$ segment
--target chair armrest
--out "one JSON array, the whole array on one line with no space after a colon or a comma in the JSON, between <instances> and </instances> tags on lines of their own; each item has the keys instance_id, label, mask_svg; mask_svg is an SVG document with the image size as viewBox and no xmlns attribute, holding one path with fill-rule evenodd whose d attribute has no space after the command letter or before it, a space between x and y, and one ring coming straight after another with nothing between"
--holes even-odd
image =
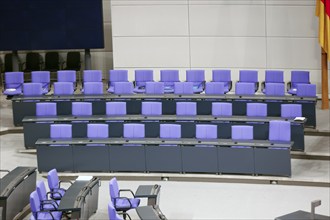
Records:
<instances>
[{"instance_id":1,"label":"chair armrest","mask_svg":"<svg viewBox=\"0 0 330 220\"><path fill-rule=\"evenodd\" d=\"M62 198L62 194L58 192L49 192L50 194L50 198L54 199L53 198L53 195L56 194L58 194L60 198Z\"/></svg>"},{"instance_id":2,"label":"chair armrest","mask_svg":"<svg viewBox=\"0 0 330 220\"><path fill-rule=\"evenodd\" d=\"M229 81L229 87L228 91L231 91L232 87L232 81Z\"/></svg>"},{"instance_id":3,"label":"chair armrest","mask_svg":"<svg viewBox=\"0 0 330 220\"><path fill-rule=\"evenodd\" d=\"M132 207L131 200L130 202L129 198L125 197L118 197L114 199L115 203L114 201L114 205L116 208L116 200L119 199L123 199L127 200L130 206L129 205L130 210Z\"/></svg>"},{"instance_id":4,"label":"chair armrest","mask_svg":"<svg viewBox=\"0 0 330 220\"><path fill-rule=\"evenodd\" d=\"M261 84L261 92L265 87L265 81L262 81Z\"/></svg>"},{"instance_id":5,"label":"chair armrest","mask_svg":"<svg viewBox=\"0 0 330 220\"><path fill-rule=\"evenodd\" d=\"M56 210L58 209L58 204L54 201L56 200L42 200L41 202L41 206L43 209L43 206L49 204L47 205L51 205L55 208L53 209Z\"/></svg>"},{"instance_id":6,"label":"chair armrest","mask_svg":"<svg viewBox=\"0 0 330 220\"><path fill-rule=\"evenodd\" d=\"M292 86L291 81L287 83L287 91L289 91L290 90Z\"/></svg>"},{"instance_id":7,"label":"chair armrest","mask_svg":"<svg viewBox=\"0 0 330 220\"><path fill-rule=\"evenodd\" d=\"M255 92L257 92L259 88L259 82L255 82Z\"/></svg>"},{"instance_id":8,"label":"chair armrest","mask_svg":"<svg viewBox=\"0 0 330 220\"><path fill-rule=\"evenodd\" d=\"M128 189L121 189L119 190L119 194L120 196L120 192L130 192L134 198L135 196L135 195L132 190Z\"/></svg>"}]
</instances>

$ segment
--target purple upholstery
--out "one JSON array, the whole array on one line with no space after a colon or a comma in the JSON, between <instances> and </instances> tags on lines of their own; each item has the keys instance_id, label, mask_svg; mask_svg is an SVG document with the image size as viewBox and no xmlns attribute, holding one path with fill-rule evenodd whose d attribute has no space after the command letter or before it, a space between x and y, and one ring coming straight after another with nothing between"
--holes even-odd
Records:
<instances>
[{"instance_id":1,"label":"purple upholstery","mask_svg":"<svg viewBox=\"0 0 330 220\"><path fill-rule=\"evenodd\" d=\"M297 96L302 97L316 97L316 85L314 84L297 84Z\"/></svg>"},{"instance_id":2,"label":"purple upholstery","mask_svg":"<svg viewBox=\"0 0 330 220\"><path fill-rule=\"evenodd\" d=\"M109 125L107 124L88 124L87 127L87 137L90 138L108 138L109 136Z\"/></svg>"},{"instance_id":3,"label":"purple upholstery","mask_svg":"<svg viewBox=\"0 0 330 220\"><path fill-rule=\"evenodd\" d=\"M286 118L290 118L301 117L302 115L302 105L300 104L281 104L281 117Z\"/></svg>"},{"instance_id":4,"label":"purple upholstery","mask_svg":"<svg viewBox=\"0 0 330 220\"><path fill-rule=\"evenodd\" d=\"M284 96L285 94L285 84L283 83L265 83L265 87L263 91L264 92L266 96Z\"/></svg>"},{"instance_id":5,"label":"purple upholstery","mask_svg":"<svg viewBox=\"0 0 330 220\"><path fill-rule=\"evenodd\" d=\"M153 115L162 115L162 103L160 102L142 102L142 115L152 116Z\"/></svg>"},{"instance_id":6,"label":"purple upholstery","mask_svg":"<svg viewBox=\"0 0 330 220\"><path fill-rule=\"evenodd\" d=\"M244 82L246 83L242 82L237 82L235 86L235 94L238 95L254 95L255 93L255 85L254 83Z\"/></svg>"},{"instance_id":7,"label":"purple upholstery","mask_svg":"<svg viewBox=\"0 0 330 220\"><path fill-rule=\"evenodd\" d=\"M83 73L83 80L84 84L86 82L102 82L102 71L100 70L84 70Z\"/></svg>"},{"instance_id":8,"label":"purple upholstery","mask_svg":"<svg viewBox=\"0 0 330 220\"><path fill-rule=\"evenodd\" d=\"M101 82L85 82L84 84L84 88L83 93L86 95L99 95L103 94L103 83Z\"/></svg>"},{"instance_id":9,"label":"purple upholstery","mask_svg":"<svg viewBox=\"0 0 330 220\"><path fill-rule=\"evenodd\" d=\"M232 116L232 103L217 103L213 102L212 105L212 115L215 116Z\"/></svg>"},{"instance_id":10,"label":"purple upholstery","mask_svg":"<svg viewBox=\"0 0 330 220\"><path fill-rule=\"evenodd\" d=\"M47 94L50 90L50 72L48 71L32 71L31 74L31 81L34 83L40 83L42 84L42 88L43 94Z\"/></svg>"},{"instance_id":11,"label":"purple upholstery","mask_svg":"<svg viewBox=\"0 0 330 220\"><path fill-rule=\"evenodd\" d=\"M57 71L57 81L60 82L67 82L76 83L76 71L74 70L59 70L61 71Z\"/></svg>"},{"instance_id":12,"label":"purple upholstery","mask_svg":"<svg viewBox=\"0 0 330 220\"><path fill-rule=\"evenodd\" d=\"M6 72L5 75L5 83L4 94L8 96L17 95L23 94L22 93L22 88L24 81L24 73L22 72Z\"/></svg>"},{"instance_id":13,"label":"purple upholstery","mask_svg":"<svg viewBox=\"0 0 330 220\"><path fill-rule=\"evenodd\" d=\"M265 83L284 83L284 71L278 70L266 70L265 73Z\"/></svg>"},{"instance_id":14,"label":"purple upholstery","mask_svg":"<svg viewBox=\"0 0 330 220\"><path fill-rule=\"evenodd\" d=\"M296 95L297 93L297 85L300 84L310 84L310 75L309 71L301 71L293 70L295 71L291 71L291 87L288 91L289 94Z\"/></svg>"},{"instance_id":15,"label":"purple upholstery","mask_svg":"<svg viewBox=\"0 0 330 220\"><path fill-rule=\"evenodd\" d=\"M117 95L124 94L133 94L133 83L131 82L115 82L114 85L114 94L119 94Z\"/></svg>"},{"instance_id":16,"label":"purple upholstery","mask_svg":"<svg viewBox=\"0 0 330 220\"><path fill-rule=\"evenodd\" d=\"M54 82L54 95L73 95L74 91L74 88L73 83L69 82Z\"/></svg>"},{"instance_id":17,"label":"purple upholstery","mask_svg":"<svg viewBox=\"0 0 330 220\"><path fill-rule=\"evenodd\" d=\"M164 94L164 83L162 82L146 82L145 90L146 94Z\"/></svg>"},{"instance_id":18,"label":"purple upholstery","mask_svg":"<svg viewBox=\"0 0 330 220\"><path fill-rule=\"evenodd\" d=\"M110 93L113 93L114 91L114 83L117 82L128 82L128 70L109 70L109 87L107 91Z\"/></svg>"},{"instance_id":19,"label":"purple upholstery","mask_svg":"<svg viewBox=\"0 0 330 220\"><path fill-rule=\"evenodd\" d=\"M48 197L47 192L44 181L37 181L36 185L36 189L38 196L40 200L41 205L41 209L46 210L55 210L57 209L59 205L59 201L54 200L50 200Z\"/></svg>"},{"instance_id":20,"label":"purple upholstery","mask_svg":"<svg viewBox=\"0 0 330 220\"><path fill-rule=\"evenodd\" d=\"M217 139L217 125L211 125L197 124L196 127L196 138L199 139Z\"/></svg>"},{"instance_id":21,"label":"purple upholstery","mask_svg":"<svg viewBox=\"0 0 330 220\"><path fill-rule=\"evenodd\" d=\"M223 82L224 84L224 89L225 93L229 92L230 91L232 86L231 75L231 70L212 70L212 81L215 82Z\"/></svg>"},{"instance_id":22,"label":"purple upholstery","mask_svg":"<svg viewBox=\"0 0 330 220\"><path fill-rule=\"evenodd\" d=\"M86 102L72 102L72 115L75 116L88 116L92 115L92 103Z\"/></svg>"},{"instance_id":23,"label":"purple upholstery","mask_svg":"<svg viewBox=\"0 0 330 220\"><path fill-rule=\"evenodd\" d=\"M197 113L197 106L196 102L177 102L176 105L176 115L179 116L195 116Z\"/></svg>"},{"instance_id":24,"label":"purple upholstery","mask_svg":"<svg viewBox=\"0 0 330 220\"><path fill-rule=\"evenodd\" d=\"M124 124L124 138L144 138L145 136L145 125L143 124Z\"/></svg>"},{"instance_id":25,"label":"purple upholstery","mask_svg":"<svg viewBox=\"0 0 330 220\"><path fill-rule=\"evenodd\" d=\"M57 105L56 103L48 102L38 102L40 103L36 103L36 116L56 116L57 114Z\"/></svg>"},{"instance_id":26,"label":"purple upholstery","mask_svg":"<svg viewBox=\"0 0 330 220\"><path fill-rule=\"evenodd\" d=\"M72 138L72 125L70 124L51 124L50 129L50 138L54 139L71 138Z\"/></svg>"},{"instance_id":27,"label":"purple upholstery","mask_svg":"<svg viewBox=\"0 0 330 220\"><path fill-rule=\"evenodd\" d=\"M192 94L194 93L193 88L193 83L191 82L175 82L174 85L174 93L177 94Z\"/></svg>"},{"instance_id":28,"label":"purple upholstery","mask_svg":"<svg viewBox=\"0 0 330 220\"><path fill-rule=\"evenodd\" d=\"M247 116L256 117L267 117L267 104L263 103L247 103Z\"/></svg>"},{"instance_id":29,"label":"purple upholstery","mask_svg":"<svg viewBox=\"0 0 330 220\"><path fill-rule=\"evenodd\" d=\"M174 93L174 83L176 82L180 82L179 77L179 71L177 70L160 70L160 82L163 82L164 84L164 92L167 93Z\"/></svg>"},{"instance_id":30,"label":"purple upholstery","mask_svg":"<svg viewBox=\"0 0 330 220\"><path fill-rule=\"evenodd\" d=\"M291 139L291 123L288 121L270 121L269 124L269 140L272 141L290 141Z\"/></svg>"},{"instance_id":31,"label":"purple upholstery","mask_svg":"<svg viewBox=\"0 0 330 220\"><path fill-rule=\"evenodd\" d=\"M237 125L231 127L233 128L231 129L232 133L232 139L235 140L253 140L253 126Z\"/></svg>"},{"instance_id":32,"label":"purple upholstery","mask_svg":"<svg viewBox=\"0 0 330 220\"><path fill-rule=\"evenodd\" d=\"M137 93L145 93L145 90L146 82L153 82L153 70L135 70L135 85L134 92Z\"/></svg>"},{"instance_id":33,"label":"purple upholstery","mask_svg":"<svg viewBox=\"0 0 330 220\"><path fill-rule=\"evenodd\" d=\"M126 106L126 102L107 102L106 105L106 115L110 116L119 115L126 115L127 113Z\"/></svg>"},{"instance_id":34,"label":"purple upholstery","mask_svg":"<svg viewBox=\"0 0 330 220\"><path fill-rule=\"evenodd\" d=\"M223 95L225 92L225 84L222 82L207 82L205 85L205 94L214 95Z\"/></svg>"},{"instance_id":35,"label":"purple upholstery","mask_svg":"<svg viewBox=\"0 0 330 220\"><path fill-rule=\"evenodd\" d=\"M42 84L40 83L24 83L23 86L23 95L26 96L39 96L43 95Z\"/></svg>"},{"instance_id":36,"label":"purple upholstery","mask_svg":"<svg viewBox=\"0 0 330 220\"><path fill-rule=\"evenodd\" d=\"M193 92L196 93L200 93L204 90L205 80L205 71L203 70L186 70L186 82L192 82L193 84Z\"/></svg>"},{"instance_id":37,"label":"purple upholstery","mask_svg":"<svg viewBox=\"0 0 330 220\"><path fill-rule=\"evenodd\" d=\"M168 139L175 138L181 138L181 125L177 124L160 124L160 138L170 138Z\"/></svg>"},{"instance_id":38,"label":"purple upholstery","mask_svg":"<svg viewBox=\"0 0 330 220\"><path fill-rule=\"evenodd\" d=\"M33 191L30 195L30 208L34 219L42 220L41 219L47 220L51 219L60 220L62 216L62 212L58 211L53 211L41 210L41 206L40 199L37 192L35 191Z\"/></svg>"},{"instance_id":39,"label":"purple upholstery","mask_svg":"<svg viewBox=\"0 0 330 220\"><path fill-rule=\"evenodd\" d=\"M256 70L240 70L239 73L239 82L250 82L254 83L258 82L258 71Z\"/></svg>"},{"instance_id":40,"label":"purple upholstery","mask_svg":"<svg viewBox=\"0 0 330 220\"><path fill-rule=\"evenodd\" d=\"M123 218L119 215L118 215L114 206L111 200L110 200L108 204L108 214L109 220L123 220Z\"/></svg>"},{"instance_id":41,"label":"purple upholstery","mask_svg":"<svg viewBox=\"0 0 330 220\"><path fill-rule=\"evenodd\" d=\"M57 170L55 169L53 169L48 172L47 177L48 186L50 190L51 194L50 196L52 199L59 200L62 198L65 193L66 190L60 187L60 182L58 177Z\"/></svg>"}]
</instances>

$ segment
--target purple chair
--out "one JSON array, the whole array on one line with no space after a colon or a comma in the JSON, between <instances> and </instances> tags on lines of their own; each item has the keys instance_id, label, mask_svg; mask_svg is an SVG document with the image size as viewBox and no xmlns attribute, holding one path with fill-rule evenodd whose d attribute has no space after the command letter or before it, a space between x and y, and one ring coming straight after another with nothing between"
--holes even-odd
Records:
<instances>
[{"instance_id":1,"label":"purple chair","mask_svg":"<svg viewBox=\"0 0 330 220\"><path fill-rule=\"evenodd\" d=\"M115 207L114 208L113 204L111 200L110 201L108 204L108 214L109 220L124 220L121 216L117 214ZM128 215L127 212L126 215ZM129 219L131 219L130 216Z\"/></svg>"},{"instance_id":2,"label":"purple chair","mask_svg":"<svg viewBox=\"0 0 330 220\"><path fill-rule=\"evenodd\" d=\"M196 116L197 114L197 103L195 102L177 102L176 105L176 115L179 116Z\"/></svg>"},{"instance_id":3,"label":"purple chair","mask_svg":"<svg viewBox=\"0 0 330 220\"><path fill-rule=\"evenodd\" d=\"M240 70L239 73L239 83L253 83L255 87L255 93L259 88L258 75L258 71L256 70Z\"/></svg>"},{"instance_id":4,"label":"purple chair","mask_svg":"<svg viewBox=\"0 0 330 220\"><path fill-rule=\"evenodd\" d=\"M4 91L3 93L8 96L18 95L22 94L22 88L24 81L24 73L22 72L5 72L5 80Z\"/></svg>"},{"instance_id":5,"label":"purple chair","mask_svg":"<svg viewBox=\"0 0 330 220\"><path fill-rule=\"evenodd\" d=\"M39 96L43 95L42 84L40 83L24 83L23 86L23 95L26 96Z\"/></svg>"},{"instance_id":6,"label":"purple chair","mask_svg":"<svg viewBox=\"0 0 330 220\"><path fill-rule=\"evenodd\" d=\"M232 86L231 74L231 70L212 70L212 82L223 82L224 84L224 93L228 93L231 90Z\"/></svg>"},{"instance_id":7,"label":"purple chair","mask_svg":"<svg viewBox=\"0 0 330 220\"><path fill-rule=\"evenodd\" d=\"M109 77L108 88L107 92L112 93L114 92L114 83L117 82L128 82L128 70L109 70Z\"/></svg>"},{"instance_id":8,"label":"purple chair","mask_svg":"<svg viewBox=\"0 0 330 220\"><path fill-rule=\"evenodd\" d=\"M88 116L92 115L92 103L86 102L72 102L72 115L75 116Z\"/></svg>"},{"instance_id":9,"label":"purple chair","mask_svg":"<svg viewBox=\"0 0 330 220\"><path fill-rule=\"evenodd\" d=\"M234 125L236 126L232 126L231 133L232 133L231 136L233 140L253 140L253 126L239 125Z\"/></svg>"},{"instance_id":10,"label":"purple chair","mask_svg":"<svg viewBox=\"0 0 330 220\"><path fill-rule=\"evenodd\" d=\"M291 123L288 121L275 121L275 120L269 122L269 141L291 141Z\"/></svg>"},{"instance_id":11,"label":"purple chair","mask_svg":"<svg viewBox=\"0 0 330 220\"><path fill-rule=\"evenodd\" d=\"M41 209L44 210L57 210L60 202L59 200L52 200L48 198L48 196L45 185L44 181L37 181L36 185L36 189L38 196L40 200Z\"/></svg>"},{"instance_id":12,"label":"purple chair","mask_svg":"<svg viewBox=\"0 0 330 220\"><path fill-rule=\"evenodd\" d=\"M140 199L136 198L134 198L135 196L133 192L131 190L127 189L119 189L119 186L116 177L114 177L110 180L109 185L109 189L111 201L117 211L121 211L123 212L124 220L126 216L126 212L131 209L137 208L138 207L140 203ZM120 193L124 191L131 193L133 198L125 197Z\"/></svg>"},{"instance_id":13,"label":"purple chair","mask_svg":"<svg viewBox=\"0 0 330 220\"><path fill-rule=\"evenodd\" d=\"M65 189L60 186L62 182L58 180L60 179L58 177L57 170L55 169L53 169L49 171L47 175L48 186L50 190L50 198L54 199L55 200L61 200L66 191Z\"/></svg>"},{"instance_id":14,"label":"purple chair","mask_svg":"<svg viewBox=\"0 0 330 220\"><path fill-rule=\"evenodd\" d=\"M83 73L83 81L82 85L81 92L84 93L85 83L90 82L101 82L102 84L102 71L100 70L84 70Z\"/></svg>"},{"instance_id":15,"label":"purple chair","mask_svg":"<svg viewBox=\"0 0 330 220\"><path fill-rule=\"evenodd\" d=\"M107 102L106 105L106 115L110 116L121 115L126 115L127 113L126 106L126 102Z\"/></svg>"},{"instance_id":16,"label":"purple chair","mask_svg":"<svg viewBox=\"0 0 330 220\"><path fill-rule=\"evenodd\" d=\"M124 138L144 138L145 136L145 125L143 124L124 124Z\"/></svg>"},{"instance_id":17,"label":"purple chair","mask_svg":"<svg viewBox=\"0 0 330 220\"><path fill-rule=\"evenodd\" d=\"M284 71L278 70L266 70L265 73L265 81L261 83L262 88L262 92L265 94L267 94L267 90L269 87L270 83L275 84L284 85Z\"/></svg>"},{"instance_id":18,"label":"purple chair","mask_svg":"<svg viewBox=\"0 0 330 220\"><path fill-rule=\"evenodd\" d=\"M133 94L133 83L131 82L115 82L114 85L114 94L122 95L129 94Z\"/></svg>"},{"instance_id":19,"label":"purple chair","mask_svg":"<svg viewBox=\"0 0 330 220\"><path fill-rule=\"evenodd\" d=\"M103 83L101 82L85 82L84 85L84 89L81 91L86 95L99 95L103 94Z\"/></svg>"},{"instance_id":20,"label":"purple chair","mask_svg":"<svg viewBox=\"0 0 330 220\"><path fill-rule=\"evenodd\" d=\"M59 70L61 71L57 71L57 82L71 82L73 84L73 88L75 89L77 84L76 83L76 71L74 70Z\"/></svg>"},{"instance_id":21,"label":"purple chair","mask_svg":"<svg viewBox=\"0 0 330 220\"><path fill-rule=\"evenodd\" d=\"M205 71L203 70L186 70L186 82L192 82L193 84L193 93L200 93L204 91L205 87Z\"/></svg>"},{"instance_id":22,"label":"purple chair","mask_svg":"<svg viewBox=\"0 0 330 220\"><path fill-rule=\"evenodd\" d=\"M32 71L31 74L31 82L36 83L41 83L42 85L42 92L43 94L47 94L50 90L50 71Z\"/></svg>"},{"instance_id":23,"label":"purple chair","mask_svg":"<svg viewBox=\"0 0 330 220\"><path fill-rule=\"evenodd\" d=\"M206 82L205 85L205 94L212 95L221 95L225 94L225 87L223 82Z\"/></svg>"},{"instance_id":24,"label":"purple chair","mask_svg":"<svg viewBox=\"0 0 330 220\"><path fill-rule=\"evenodd\" d=\"M302 105L300 104L281 104L281 117L285 118L289 118L302 117Z\"/></svg>"},{"instance_id":25,"label":"purple chair","mask_svg":"<svg viewBox=\"0 0 330 220\"><path fill-rule=\"evenodd\" d=\"M217 125L209 125L199 124L197 125L196 126L196 138L199 139L217 139Z\"/></svg>"},{"instance_id":26,"label":"purple chair","mask_svg":"<svg viewBox=\"0 0 330 220\"><path fill-rule=\"evenodd\" d=\"M41 207L40 199L37 192L35 191L33 191L30 195L30 208L34 219L38 220L39 219L49 219L60 220L62 216L62 212L58 211L42 210Z\"/></svg>"},{"instance_id":27,"label":"purple chair","mask_svg":"<svg viewBox=\"0 0 330 220\"><path fill-rule=\"evenodd\" d=\"M146 82L145 90L146 94L164 94L164 83L162 82Z\"/></svg>"},{"instance_id":28,"label":"purple chair","mask_svg":"<svg viewBox=\"0 0 330 220\"><path fill-rule=\"evenodd\" d=\"M174 85L174 93L177 94L193 94L194 92L193 87L193 83L191 82L175 82Z\"/></svg>"},{"instance_id":29,"label":"purple chair","mask_svg":"<svg viewBox=\"0 0 330 220\"><path fill-rule=\"evenodd\" d=\"M56 116L57 114L57 105L56 103L48 102L38 102L40 103L36 103L36 116Z\"/></svg>"},{"instance_id":30,"label":"purple chair","mask_svg":"<svg viewBox=\"0 0 330 220\"><path fill-rule=\"evenodd\" d=\"M50 129L50 138L53 139L68 139L72 138L72 125L70 124L51 124Z\"/></svg>"},{"instance_id":31,"label":"purple chair","mask_svg":"<svg viewBox=\"0 0 330 220\"><path fill-rule=\"evenodd\" d=\"M181 138L181 125L177 124L160 124L160 138L169 139L177 139Z\"/></svg>"},{"instance_id":32,"label":"purple chair","mask_svg":"<svg viewBox=\"0 0 330 220\"><path fill-rule=\"evenodd\" d=\"M297 91L296 95L300 97L316 97L316 85L314 84L297 84Z\"/></svg>"},{"instance_id":33,"label":"purple chair","mask_svg":"<svg viewBox=\"0 0 330 220\"><path fill-rule=\"evenodd\" d=\"M295 70L291 71L291 81L287 83L288 92L289 94L296 95L297 93L297 85L300 84L310 84L310 75L309 71L300 71Z\"/></svg>"},{"instance_id":34,"label":"purple chair","mask_svg":"<svg viewBox=\"0 0 330 220\"><path fill-rule=\"evenodd\" d=\"M264 94L267 96L284 96L285 94L285 84L283 83L265 83L265 89L263 89Z\"/></svg>"},{"instance_id":35,"label":"purple chair","mask_svg":"<svg viewBox=\"0 0 330 220\"><path fill-rule=\"evenodd\" d=\"M108 138L109 136L109 125L107 124L88 124L87 127L87 137L92 139L97 138Z\"/></svg>"},{"instance_id":36,"label":"purple chair","mask_svg":"<svg viewBox=\"0 0 330 220\"><path fill-rule=\"evenodd\" d=\"M179 77L179 71L177 70L160 70L160 82L163 82L164 84L164 93L174 93L174 83L176 82L180 82Z\"/></svg>"},{"instance_id":37,"label":"purple chair","mask_svg":"<svg viewBox=\"0 0 330 220\"><path fill-rule=\"evenodd\" d=\"M237 82L235 86L235 94L238 95L254 95L255 93L255 85L254 83L250 83L246 82L247 83L241 82Z\"/></svg>"},{"instance_id":38,"label":"purple chair","mask_svg":"<svg viewBox=\"0 0 330 220\"><path fill-rule=\"evenodd\" d=\"M267 104L261 103L247 103L247 116L252 117L267 117Z\"/></svg>"},{"instance_id":39,"label":"purple chair","mask_svg":"<svg viewBox=\"0 0 330 220\"><path fill-rule=\"evenodd\" d=\"M133 91L136 93L145 93L145 90L146 82L153 82L153 70L135 70L135 87Z\"/></svg>"},{"instance_id":40,"label":"purple chair","mask_svg":"<svg viewBox=\"0 0 330 220\"><path fill-rule=\"evenodd\" d=\"M74 91L74 88L73 83L69 82L54 82L54 95L59 95L57 96L66 95L73 95Z\"/></svg>"},{"instance_id":41,"label":"purple chair","mask_svg":"<svg viewBox=\"0 0 330 220\"><path fill-rule=\"evenodd\" d=\"M160 102L142 102L142 115L150 116L157 115L162 115L162 103Z\"/></svg>"},{"instance_id":42,"label":"purple chair","mask_svg":"<svg viewBox=\"0 0 330 220\"><path fill-rule=\"evenodd\" d=\"M216 102L212 103L212 116L232 116L232 103L214 103Z\"/></svg>"}]
</instances>

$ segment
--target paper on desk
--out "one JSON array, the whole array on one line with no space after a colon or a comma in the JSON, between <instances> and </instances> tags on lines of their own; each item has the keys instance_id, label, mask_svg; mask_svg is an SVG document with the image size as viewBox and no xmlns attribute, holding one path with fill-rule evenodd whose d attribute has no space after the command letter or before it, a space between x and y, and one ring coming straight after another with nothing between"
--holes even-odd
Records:
<instances>
[{"instance_id":1,"label":"paper on desk","mask_svg":"<svg viewBox=\"0 0 330 220\"><path fill-rule=\"evenodd\" d=\"M304 121L305 119L305 117L295 117L294 121Z\"/></svg>"},{"instance_id":2,"label":"paper on desk","mask_svg":"<svg viewBox=\"0 0 330 220\"><path fill-rule=\"evenodd\" d=\"M79 180L82 181L88 181L92 179L94 177L92 176L78 176L76 180L79 181Z\"/></svg>"}]
</instances>

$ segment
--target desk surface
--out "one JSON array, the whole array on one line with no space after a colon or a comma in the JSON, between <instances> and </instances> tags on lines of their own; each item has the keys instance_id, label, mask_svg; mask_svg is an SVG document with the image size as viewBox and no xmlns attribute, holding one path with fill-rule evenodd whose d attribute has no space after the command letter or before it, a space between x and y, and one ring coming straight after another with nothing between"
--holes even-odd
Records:
<instances>
[{"instance_id":1,"label":"desk surface","mask_svg":"<svg viewBox=\"0 0 330 220\"><path fill-rule=\"evenodd\" d=\"M313 219L310 212L306 212L304 211L301 210L281 216L276 218L275 220L313 220ZM315 214L315 220L330 220L330 217L328 216L321 215L317 214Z\"/></svg>"},{"instance_id":2,"label":"desk surface","mask_svg":"<svg viewBox=\"0 0 330 220\"><path fill-rule=\"evenodd\" d=\"M163 215L158 206L141 206L136 208L136 211L138 215L141 220L166 220L167 218Z\"/></svg>"},{"instance_id":3,"label":"desk surface","mask_svg":"<svg viewBox=\"0 0 330 220\"><path fill-rule=\"evenodd\" d=\"M135 194L135 197L138 198L146 198L157 197L158 193L159 194L161 186L156 184L157 185L140 185L137 190Z\"/></svg>"}]
</instances>

